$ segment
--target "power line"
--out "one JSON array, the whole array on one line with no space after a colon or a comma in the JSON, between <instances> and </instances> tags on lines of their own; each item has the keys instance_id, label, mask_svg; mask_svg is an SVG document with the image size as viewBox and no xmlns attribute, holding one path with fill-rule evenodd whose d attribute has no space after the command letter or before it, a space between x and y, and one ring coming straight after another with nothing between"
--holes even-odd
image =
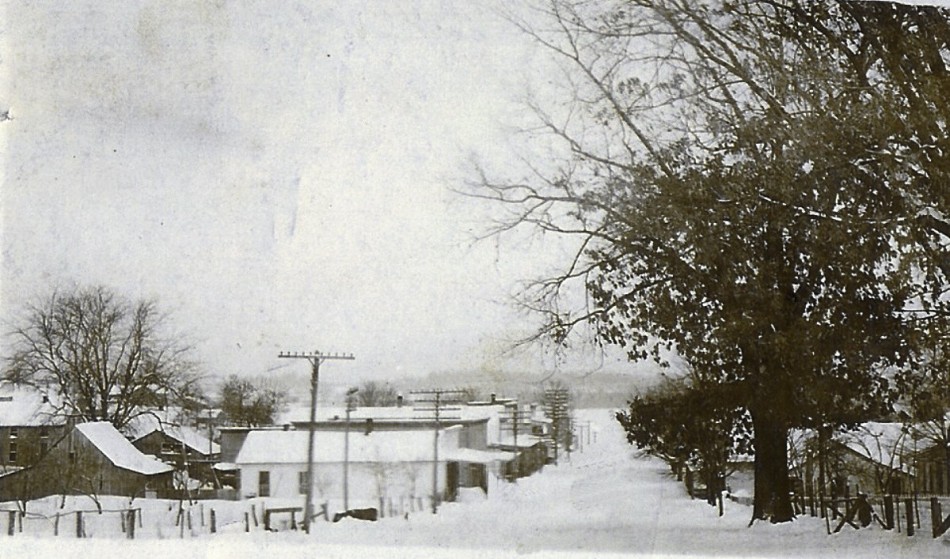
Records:
<instances>
[{"instance_id":1,"label":"power line","mask_svg":"<svg viewBox=\"0 0 950 559\"><path fill-rule=\"evenodd\" d=\"M337 353L331 354L318 351L311 352L280 352L277 358L306 359L311 365L311 394L310 417L308 428L308 449L306 499L304 506L304 531L309 535L313 511L313 473L314 437L315 428L318 384L320 365L326 360L355 360L354 354L343 354Z\"/></svg>"}]
</instances>

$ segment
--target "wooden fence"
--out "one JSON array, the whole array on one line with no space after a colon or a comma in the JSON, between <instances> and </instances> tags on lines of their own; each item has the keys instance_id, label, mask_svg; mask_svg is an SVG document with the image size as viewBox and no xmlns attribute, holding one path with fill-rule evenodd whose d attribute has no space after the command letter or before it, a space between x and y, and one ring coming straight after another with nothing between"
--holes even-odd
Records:
<instances>
[{"instance_id":1,"label":"wooden fence","mask_svg":"<svg viewBox=\"0 0 950 559\"><path fill-rule=\"evenodd\" d=\"M233 507L223 511L201 505L186 507L171 506L166 509L152 509L133 508L114 510L75 510L60 512L49 515L19 510L0 510L0 534L11 537L18 534L64 536L80 538L94 537L113 538L121 537L132 539L141 536L163 538L173 537L184 538L216 533L222 526L229 526L232 531L248 531L261 527L257 507L254 503L242 513Z\"/></svg>"},{"instance_id":2,"label":"wooden fence","mask_svg":"<svg viewBox=\"0 0 950 559\"><path fill-rule=\"evenodd\" d=\"M874 525L886 530L891 530L912 537L921 532L928 533L936 539L950 530L950 515L944 515L943 510L950 509L950 498L930 495L885 495L875 496L840 497L832 499L814 498L798 498L793 501L796 513L800 515L804 514L825 519L827 534L837 533L844 529L858 529Z\"/></svg>"}]
</instances>

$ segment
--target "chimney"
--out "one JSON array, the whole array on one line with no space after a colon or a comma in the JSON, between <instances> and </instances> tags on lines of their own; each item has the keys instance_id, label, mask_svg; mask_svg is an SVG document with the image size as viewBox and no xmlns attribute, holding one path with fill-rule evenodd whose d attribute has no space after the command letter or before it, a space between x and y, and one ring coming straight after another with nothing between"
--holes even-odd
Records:
<instances>
[{"instance_id":1,"label":"chimney","mask_svg":"<svg viewBox=\"0 0 950 559\"><path fill-rule=\"evenodd\" d=\"M496 393L492 392L490 396L491 404L496 404Z\"/></svg>"},{"instance_id":2,"label":"chimney","mask_svg":"<svg viewBox=\"0 0 950 559\"><path fill-rule=\"evenodd\" d=\"M399 394L398 396L397 394L397 406L398 408L402 408L403 406L403 395Z\"/></svg>"},{"instance_id":3,"label":"chimney","mask_svg":"<svg viewBox=\"0 0 950 559\"><path fill-rule=\"evenodd\" d=\"M367 418L365 424L365 430L364 435L369 435L373 430L373 419L371 418Z\"/></svg>"}]
</instances>

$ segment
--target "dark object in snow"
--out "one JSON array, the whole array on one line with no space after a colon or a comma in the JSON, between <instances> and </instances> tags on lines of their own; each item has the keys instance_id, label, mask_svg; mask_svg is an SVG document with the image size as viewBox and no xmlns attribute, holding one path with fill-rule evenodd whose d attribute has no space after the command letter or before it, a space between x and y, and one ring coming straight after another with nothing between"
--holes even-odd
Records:
<instances>
[{"instance_id":1,"label":"dark object in snow","mask_svg":"<svg viewBox=\"0 0 950 559\"><path fill-rule=\"evenodd\" d=\"M867 527L871 524L873 512L870 503L869 503L865 494L861 493L859 495L855 505L857 519L862 527Z\"/></svg>"},{"instance_id":2,"label":"dark object in snow","mask_svg":"<svg viewBox=\"0 0 950 559\"><path fill-rule=\"evenodd\" d=\"M378 518L378 511L374 508L367 508L363 509L354 509L341 513L337 513L334 515L333 522L339 522L342 518L351 517L360 520L376 521Z\"/></svg>"}]
</instances>

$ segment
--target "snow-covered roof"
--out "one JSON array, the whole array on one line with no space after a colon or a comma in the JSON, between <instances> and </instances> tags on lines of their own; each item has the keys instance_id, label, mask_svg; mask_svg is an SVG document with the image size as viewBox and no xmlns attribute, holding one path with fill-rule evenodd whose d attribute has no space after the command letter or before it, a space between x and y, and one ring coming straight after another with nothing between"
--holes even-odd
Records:
<instances>
[{"instance_id":1,"label":"snow-covered roof","mask_svg":"<svg viewBox=\"0 0 950 559\"><path fill-rule=\"evenodd\" d=\"M349 432L349 461L354 462L410 462L431 461L433 457L433 431L374 431L366 436L358 428ZM304 430L277 431L271 430L257 430L249 432L235 460L237 465L254 464L301 464L307 462L308 432ZM344 441L346 433L337 431L319 431L314 434L314 461L320 463L342 462L344 457ZM452 443L452 438L440 435L440 456Z\"/></svg>"},{"instance_id":2,"label":"snow-covered roof","mask_svg":"<svg viewBox=\"0 0 950 559\"><path fill-rule=\"evenodd\" d=\"M444 456L440 456L441 459L463 462L483 464L490 463L496 461L509 461L515 459L517 455L512 452L493 450L481 450L466 448L456 448L448 450Z\"/></svg>"},{"instance_id":3,"label":"snow-covered roof","mask_svg":"<svg viewBox=\"0 0 950 559\"><path fill-rule=\"evenodd\" d=\"M143 454L137 449L109 422L91 422L78 424L74 427L117 467L147 475L152 475L170 472L173 468Z\"/></svg>"},{"instance_id":4,"label":"snow-covered roof","mask_svg":"<svg viewBox=\"0 0 950 559\"><path fill-rule=\"evenodd\" d=\"M220 454L220 446L209 439L206 434L194 428L163 419L162 414L146 413L133 418L126 427L126 431L134 442L157 431L162 432L187 446L189 448L202 454Z\"/></svg>"},{"instance_id":5,"label":"snow-covered roof","mask_svg":"<svg viewBox=\"0 0 950 559\"><path fill-rule=\"evenodd\" d=\"M37 426L64 423L63 417L58 414L53 404L48 401L42 393L34 389L10 384L1 384L0 389L0 425L15 427Z\"/></svg>"},{"instance_id":6,"label":"snow-covered roof","mask_svg":"<svg viewBox=\"0 0 950 559\"><path fill-rule=\"evenodd\" d=\"M460 416L464 419L471 419L500 418L510 416L510 411L502 404L497 404L479 405L471 406L469 405L461 406L460 411Z\"/></svg>"},{"instance_id":7,"label":"snow-covered roof","mask_svg":"<svg viewBox=\"0 0 950 559\"><path fill-rule=\"evenodd\" d=\"M524 432L519 432L516 445L514 436L511 432L507 432L501 435L498 439L497 445L502 446L515 446L520 449L528 449L538 444L542 439L532 434L527 430Z\"/></svg>"},{"instance_id":8,"label":"snow-covered roof","mask_svg":"<svg viewBox=\"0 0 950 559\"><path fill-rule=\"evenodd\" d=\"M907 426L901 423L875 422L866 422L855 430L841 434L840 439L843 444L854 452L870 460L894 469L903 469L904 465L902 458L913 451L913 439L909 436Z\"/></svg>"}]
</instances>

